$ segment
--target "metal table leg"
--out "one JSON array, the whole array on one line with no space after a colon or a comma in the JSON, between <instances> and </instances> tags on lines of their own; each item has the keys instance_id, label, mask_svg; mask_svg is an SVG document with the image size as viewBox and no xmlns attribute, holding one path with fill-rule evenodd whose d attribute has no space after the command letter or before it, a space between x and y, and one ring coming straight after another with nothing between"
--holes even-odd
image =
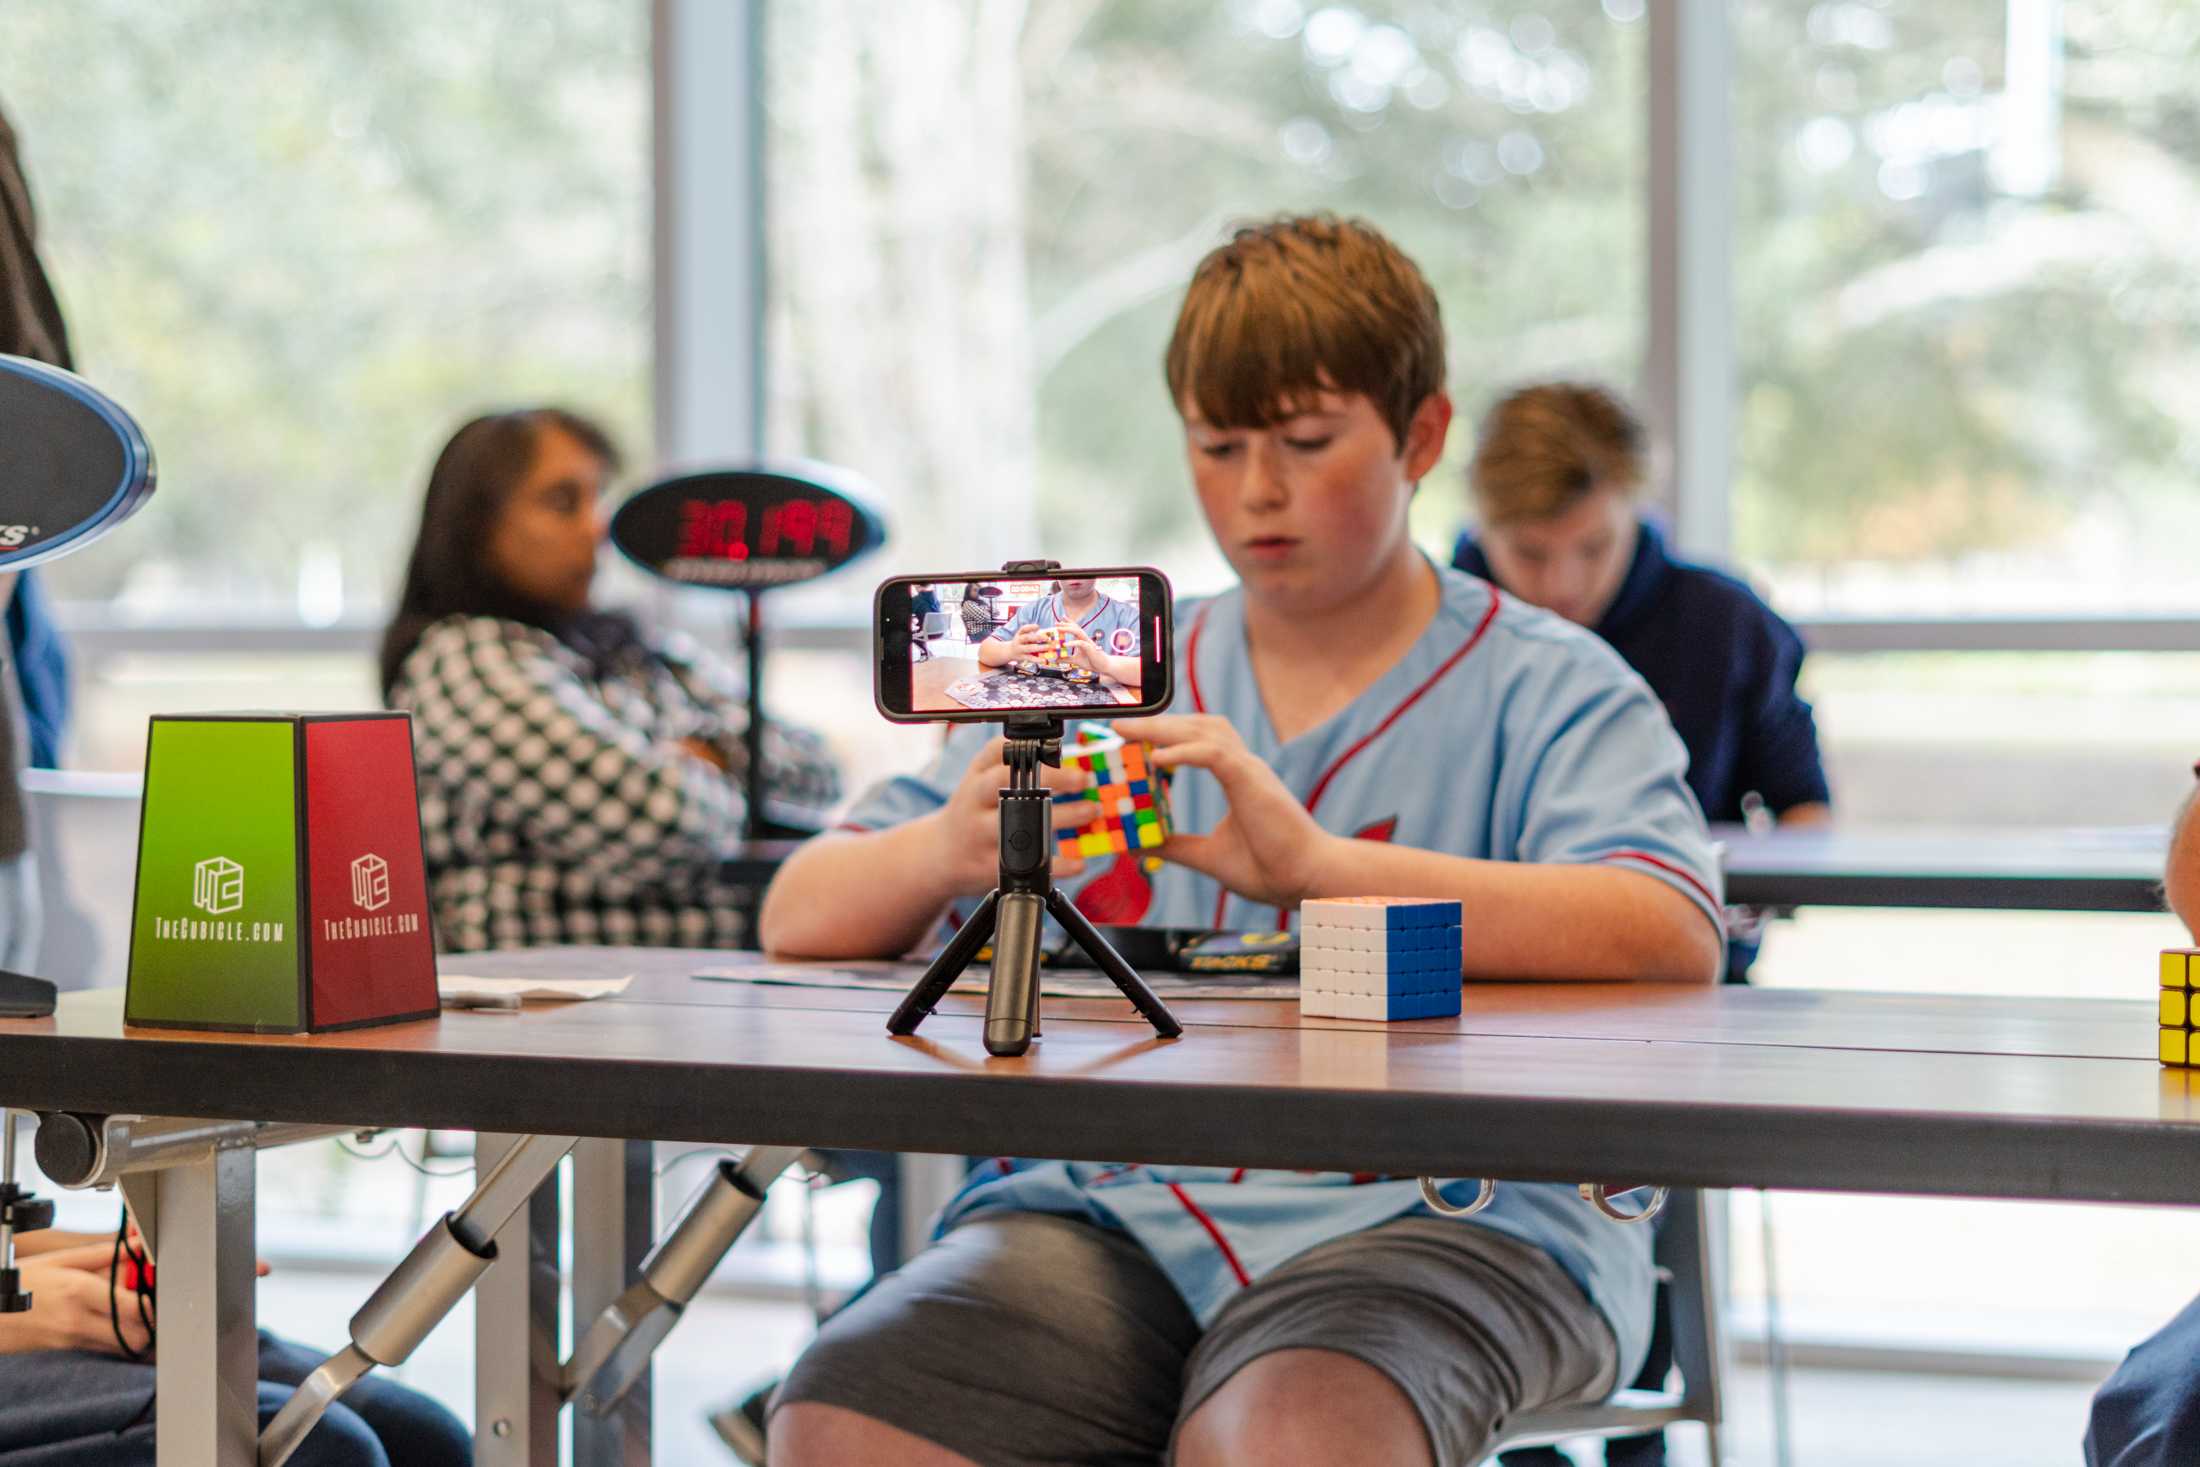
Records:
<instances>
[{"instance_id":1,"label":"metal table leg","mask_svg":"<svg viewBox=\"0 0 2200 1467\"><path fill-rule=\"evenodd\" d=\"M560 1460L559 1430L561 1345L560 1190L554 1174L494 1237L499 1255L475 1289L476 1467L556 1467ZM476 1170L483 1176L522 1136L483 1133L476 1137Z\"/></svg>"},{"instance_id":2,"label":"metal table leg","mask_svg":"<svg viewBox=\"0 0 2200 1467\"><path fill-rule=\"evenodd\" d=\"M639 1277L642 1262L656 1241L654 1150L652 1143L585 1138L575 1150L573 1165L573 1311L579 1328L592 1321ZM603 1418L581 1409L573 1413L575 1467L649 1467L652 1445L651 1372L645 1368L613 1410Z\"/></svg>"},{"instance_id":3,"label":"metal table leg","mask_svg":"<svg viewBox=\"0 0 2200 1467\"><path fill-rule=\"evenodd\" d=\"M157 1173L159 1304L156 1375L157 1467L254 1467L258 1459L255 1205L256 1151L248 1145L217 1150L208 1158L169 1167Z\"/></svg>"}]
</instances>

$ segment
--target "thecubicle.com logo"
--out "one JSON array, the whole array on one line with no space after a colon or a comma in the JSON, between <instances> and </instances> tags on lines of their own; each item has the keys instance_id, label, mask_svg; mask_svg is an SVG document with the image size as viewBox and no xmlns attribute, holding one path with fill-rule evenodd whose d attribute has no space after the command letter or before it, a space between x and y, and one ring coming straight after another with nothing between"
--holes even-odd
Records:
<instances>
[{"instance_id":1,"label":"thecubicle.com logo","mask_svg":"<svg viewBox=\"0 0 2200 1467\"><path fill-rule=\"evenodd\" d=\"M162 940L235 943L282 943L285 939L286 924L280 921L209 920L193 917L154 916L152 934ZM214 919L239 910L245 901L245 872L238 862L219 856L199 860L192 869L192 906Z\"/></svg>"},{"instance_id":2,"label":"thecubicle.com logo","mask_svg":"<svg viewBox=\"0 0 2200 1467\"><path fill-rule=\"evenodd\" d=\"M387 862L376 854L368 853L355 859L350 866L353 905L367 911L377 911L387 905L390 899L390 885Z\"/></svg>"},{"instance_id":3,"label":"thecubicle.com logo","mask_svg":"<svg viewBox=\"0 0 2200 1467\"><path fill-rule=\"evenodd\" d=\"M211 915L221 915L240 909L244 899L244 873L240 864L222 857L213 857L197 862L193 872L193 906Z\"/></svg>"},{"instance_id":4,"label":"thecubicle.com logo","mask_svg":"<svg viewBox=\"0 0 2200 1467\"><path fill-rule=\"evenodd\" d=\"M336 942L417 934L421 929L420 913L399 911L381 915L322 919L321 936L325 941ZM370 852L355 858L350 864L351 896L354 906L366 912L381 912L392 900L389 866L384 858Z\"/></svg>"}]
</instances>

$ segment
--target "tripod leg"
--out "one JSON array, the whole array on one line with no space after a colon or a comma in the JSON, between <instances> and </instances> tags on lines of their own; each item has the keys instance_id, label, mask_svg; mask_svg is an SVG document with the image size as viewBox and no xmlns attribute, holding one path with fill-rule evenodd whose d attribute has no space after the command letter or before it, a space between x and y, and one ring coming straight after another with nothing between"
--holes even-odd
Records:
<instances>
[{"instance_id":1,"label":"tripod leg","mask_svg":"<svg viewBox=\"0 0 2200 1467\"><path fill-rule=\"evenodd\" d=\"M1051 888L1047 900L1047 909L1086 953L1112 980L1162 1037L1174 1038L1182 1034L1181 1026L1165 1005L1106 939L1058 888Z\"/></svg>"},{"instance_id":2,"label":"tripod leg","mask_svg":"<svg viewBox=\"0 0 2200 1467\"><path fill-rule=\"evenodd\" d=\"M1045 904L1035 892L1009 892L1001 896L983 1039L987 1052L997 1056L1020 1055L1028 1049L1034 1032L1039 983L1039 961Z\"/></svg>"},{"instance_id":3,"label":"tripod leg","mask_svg":"<svg viewBox=\"0 0 2200 1467\"><path fill-rule=\"evenodd\" d=\"M904 1036L913 1033L968 965L972 956L994 933L1001 894L992 891L932 963L889 1020L888 1033Z\"/></svg>"}]
</instances>

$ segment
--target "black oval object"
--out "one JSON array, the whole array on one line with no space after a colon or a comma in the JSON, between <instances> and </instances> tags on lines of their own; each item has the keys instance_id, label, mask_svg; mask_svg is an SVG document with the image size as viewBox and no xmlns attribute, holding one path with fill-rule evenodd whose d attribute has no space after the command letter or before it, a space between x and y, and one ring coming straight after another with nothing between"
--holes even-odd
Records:
<instances>
[{"instance_id":1,"label":"black oval object","mask_svg":"<svg viewBox=\"0 0 2200 1467\"><path fill-rule=\"evenodd\" d=\"M789 585L826 575L885 543L884 520L869 506L870 487L852 473L823 464L794 461L691 472L638 489L612 517L608 535L620 551L641 568L680 585L750 590Z\"/></svg>"},{"instance_id":2,"label":"black oval object","mask_svg":"<svg viewBox=\"0 0 2200 1467\"><path fill-rule=\"evenodd\" d=\"M19 569L81 549L136 511L153 492L156 474L153 452L140 427L118 404L72 373L26 358L0 355L0 571Z\"/></svg>"}]
</instances>

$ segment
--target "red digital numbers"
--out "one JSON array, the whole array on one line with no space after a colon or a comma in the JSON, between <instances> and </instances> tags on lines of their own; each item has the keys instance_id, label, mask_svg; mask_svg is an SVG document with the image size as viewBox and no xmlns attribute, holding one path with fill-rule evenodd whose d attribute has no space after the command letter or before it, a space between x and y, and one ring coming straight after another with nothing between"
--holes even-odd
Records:
<instances>
[{"instance_id":1,"label":"red digital numbers","mask_svg":"<svg viewBox=\"0 0 2200 1467\"><path fill-rule=\"evenodd\" d=\"M685 559L746 559L751 552L746 536L748 516L747 504L737 500L688 500L682 504L678 557Z\"/></svg>"},{"instance_id":2,"label":"red digital numbers","mask_svg":"<svg viewBox=\"0 0 2200 1467\"><path fill-rule=\"evenodd\" d=\"M836 560L850 553L856 523L852 506L837 500L789 498L762 508L751 539L748 505L740 500L688 500L682 504L677 556L683 559L743 560L752 557L823 557Z\"/></svg>"}]
</instances>

